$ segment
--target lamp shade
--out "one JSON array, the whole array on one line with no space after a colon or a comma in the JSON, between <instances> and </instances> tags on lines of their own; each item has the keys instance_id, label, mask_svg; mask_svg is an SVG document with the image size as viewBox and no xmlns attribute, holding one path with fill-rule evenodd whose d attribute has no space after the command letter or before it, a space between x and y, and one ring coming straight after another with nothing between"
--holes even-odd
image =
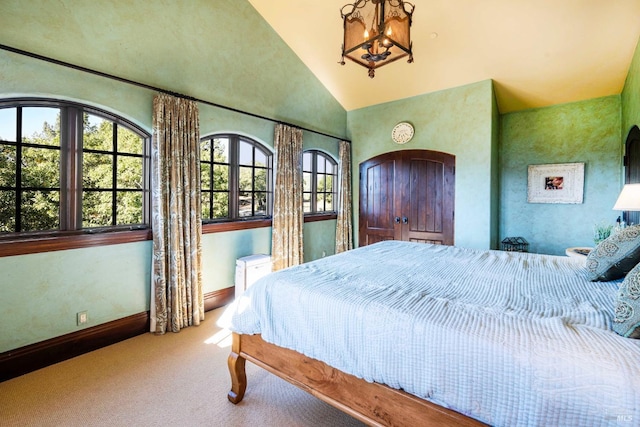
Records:
<instances>
[{"instance_id":1,"label":"lamp shade","mask_svg":"<svg viewBox=\"0 0 640 427\"><path fill-rule=\"evenodd\" d=\"M640 183L635 184L625 184L612 210L627 211L640 211Z\"/></svg>"},{"instance_id":2,"label":"lamp shade","mask_svg":"<svg viewBox=\"0 0 640 427\"><path fill-rule=\"evenodd\" d=\"M400 0L358 0L351 4L344 5L341 11L344 28L344 37L342 49L342 65L346 58L369 69L369 76L373 78L377 68L408 56L408 62L413 62L412 44L410 34L414 6L410 3Z\"/></svg>"}]
</instances>

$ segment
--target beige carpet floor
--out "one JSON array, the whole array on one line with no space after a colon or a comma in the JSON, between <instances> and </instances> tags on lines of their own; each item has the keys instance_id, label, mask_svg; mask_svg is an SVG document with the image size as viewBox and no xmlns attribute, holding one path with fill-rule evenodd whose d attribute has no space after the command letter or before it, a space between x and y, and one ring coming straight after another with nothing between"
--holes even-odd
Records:
<instances>
[{"instance_id":1,"label":"beige carpet floor","mask_svg":"<svg viewBox=\"0 0 640 427\"><path fill-rule=\"evenodd\" d=\"M230 404L226 397L230 384L226 362L230 344L227 333L215 325L222 308L206 313L206 319L200 326L183 329L180 333L169 333L163 336L145 334L5 382L0 383L0 426L254 426L286 427L291 426L362 426L363 424L290 384L252 364L247 362L248 387L243 401L237 405Z\"/></svg>"}]
</instances>

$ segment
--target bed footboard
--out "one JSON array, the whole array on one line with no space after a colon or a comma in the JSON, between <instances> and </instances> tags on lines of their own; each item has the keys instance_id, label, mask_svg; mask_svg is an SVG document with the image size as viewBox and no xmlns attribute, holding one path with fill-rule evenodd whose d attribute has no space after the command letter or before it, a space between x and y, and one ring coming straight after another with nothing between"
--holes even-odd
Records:
<instances>
[{"instance_id":1,"label":"bed footboard","mask_svg":"<svg viewBox=\"0 0 640 427\"><path fill-rule=\"evenodd\" d=\"M236 334L234 334L233 341L232 350L228 358L228 366L232 382L231 389L228 394L228 400L235 404L239 403L243 399L247 384L247 380L245 368L246 359L239 354L240 339L236 339Z\"/></svg>"},{"instance_id":2,"label":"bed footboard","mask_svg":"<svg viewBox=\"0 0 640 427\"><path fill-rule=\"evenodd\" d=\"M233 333L232 349L228 361L232 384L227 398L236 405L243 399L247 384L245 365L246 360L250 361L348 414L370 425L383 426L476 426L485 426L481 422L399 390L394 389L378 383L371 383L333 368L322 362L305 356L297 352L265 342L260 335L241 335Z\"/></svg>"}]
</instances>

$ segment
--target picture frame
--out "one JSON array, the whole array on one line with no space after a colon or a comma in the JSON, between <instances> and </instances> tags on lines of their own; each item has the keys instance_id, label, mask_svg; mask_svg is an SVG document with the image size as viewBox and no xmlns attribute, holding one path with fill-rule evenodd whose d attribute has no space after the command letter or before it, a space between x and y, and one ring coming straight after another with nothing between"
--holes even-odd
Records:
<instances>
[{"instance_id":1,"label":"picture frame","mask_svg":"<svg viewBox=\"0 0 640 427\"><path fill-rule=\"evenodd\" d=\"M563 163L561 164L528 165L528 203L583 204L584 176L584 163Z\"/></svg>"}]
</instances>

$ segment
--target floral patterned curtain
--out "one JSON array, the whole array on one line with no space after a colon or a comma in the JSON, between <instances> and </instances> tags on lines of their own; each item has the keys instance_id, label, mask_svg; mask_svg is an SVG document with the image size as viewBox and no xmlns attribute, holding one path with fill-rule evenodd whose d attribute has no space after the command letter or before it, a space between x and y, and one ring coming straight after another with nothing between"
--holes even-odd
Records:
<instances>
[{"instance_id":1,"label":"floral patterned curtain","mask_svg":"<svg viewBox=\"0 0 640 427\"><path fill-rule=\"evenodd\" d=\"M273 271L275 271L303 263L303 213L302 162L303 141L302 130L277 123L275 130L276 174L274 194L274 201L272 227L272 251Z\"/></svg>"},{"instance_id":2,"label":"floral patterned curtain","mask_svg":"<svg viewBox=\"0 0 640 427\"><path fill-rule=\"evenodd\" d=\"M181 328L199 324L204 318L204 307L201 271L201 242L200 153L198 107L196 102L159 93L154 99L153 110L153 136L151 152L152 177L151 182L153 249L153 260L151 302L151 333L164 334L167 330L178 332Z\"/></svg>"},{"instance_id":3,"label":"floral patterned curtain","mask_svg":"<svg viewBox=\"0 0 640 427\"><path fill-rule=\"evenodd\" d=\"M339 159L340 163L339 174L338 209L336 227L336 253L347 251L353 249L352 214L351 172L350 144L344 140L339 143Z\"/></svg>"}]
</instances>

